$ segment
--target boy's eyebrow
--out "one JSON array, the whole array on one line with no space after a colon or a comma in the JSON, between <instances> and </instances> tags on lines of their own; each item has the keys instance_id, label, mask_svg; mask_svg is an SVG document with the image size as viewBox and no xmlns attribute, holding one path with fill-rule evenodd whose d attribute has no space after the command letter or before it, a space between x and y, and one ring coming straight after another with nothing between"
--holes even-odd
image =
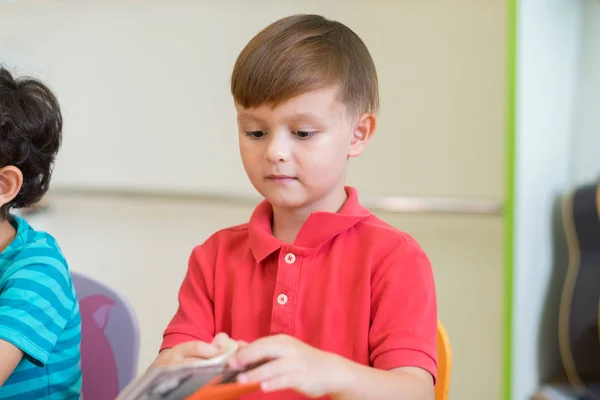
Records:
<instances>
[{"instance_id":1,"label":"boy's eyebrow","mask_svg":"<svg viewBox=\"0 0 600 400\"><path fill-rule=\"evenodd\" d=\"M241 112L243 113L239 113L237 118L238 122L261 122L263 121L259 118L250 113L245 113Z\"/></svg>"},{"instance_id":2,"label":"boy's eyebrow","mask_svg":"<svg viewBox=\"0 0 600 400\"><path fill-rule=\"evenodd\" d=\"M290 123L306 122L306 121L319 124L325 124L325 120L318 116L318 115L310 113L300 113L291 116L287 118L287 122Z\"/></svg>"},{"instance_id":3,"label":"boy's eyebrow","mask_svg":"<svg viewBox=\"0 0 600 400\"><path fill-rule=\"evenodd\" d=\"M286 123L291 124L295 123L308 122L324 125L326 124L325 120L315 114L311 113L299 113L288 117L285 119ZM262 119L250 113L243 112L238 114L237 120L242 123L245 122L256 122L261 123L264 121Z\"/></svg>"}]
</instances>

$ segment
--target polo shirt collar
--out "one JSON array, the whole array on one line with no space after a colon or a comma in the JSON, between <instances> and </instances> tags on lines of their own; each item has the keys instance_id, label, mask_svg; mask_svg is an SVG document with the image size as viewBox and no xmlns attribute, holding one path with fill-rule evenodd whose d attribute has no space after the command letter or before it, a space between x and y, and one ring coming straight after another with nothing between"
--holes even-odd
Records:
<instances>
[{"instance_id":1,"label":"polo shirt collar","mask_svg":"<svg viewBox=\"0 0 600 400\"><path fill-rule=\"evenodd\" d=\"M357 191L352 187L346 185L345 189L348 197L344 205L338 213L319 211L312 213L302 226L293 246L300 249L316 249L337 235L346 231L371 214L370 210L360 204ZM264 200L257 206L252 215L249 224L249 244L256 262L260 262L277 250L287 244L273 236L271 224L273 212L272 207L268 201Z\"/></svg>"}]
</instances>

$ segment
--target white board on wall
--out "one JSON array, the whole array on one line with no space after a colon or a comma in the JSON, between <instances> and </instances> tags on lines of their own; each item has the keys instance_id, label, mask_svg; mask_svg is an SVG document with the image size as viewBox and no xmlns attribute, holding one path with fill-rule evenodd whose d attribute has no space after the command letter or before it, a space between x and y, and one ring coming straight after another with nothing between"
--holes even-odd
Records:
<instances>
[{"instance_id":1,"label":"white board on wall","mask_svg":"<svg viewBox=\"0 0 600 400\"><path fill-rule=\"evenodd\" d=\"M0 14L0 60L15 71L42 77L56 90L65 112L65 138L54 176L54 186L171 191L251 191L239 160L234 110L229 90L229 77L237 54L254 34L275 19L298 12L314 12L345 22L363 38L373 54L379 73L382 106L378 131L367 153L351 167L350 182L369 194L436 195L501 199L503 194L504 74L505 25L504 1L453 0L448 2L307 0L303 2L266 0L214 2L177 0L173 1L93 0L35 2L26 0L3 5Z\"/></svg>"}]
</instances>

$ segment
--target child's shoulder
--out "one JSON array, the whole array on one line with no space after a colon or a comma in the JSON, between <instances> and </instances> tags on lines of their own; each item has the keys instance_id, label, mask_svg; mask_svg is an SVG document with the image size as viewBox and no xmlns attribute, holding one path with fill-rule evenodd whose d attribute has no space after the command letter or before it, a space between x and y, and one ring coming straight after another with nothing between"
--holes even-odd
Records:
<instances>
[{"instance_id":1,"label":"child's shoulder","mask_svg":"<svg viewBox=\"0 0 600 400\"><path fill-rule=\"evenodd\" d=\"M23 268L31 269L32 273L39 272L51 275L59 274L61 279L68 279L68 264L62 251L55 237L44 231L33 228L25 219L16 216L12 217L16 225L17 233L14 240L2 253L2 260L5 264L4 277L12 275L19 270L23 276Z\"/></svg>"},{"instance_id":2,"label":"child's shoulder","mask_svg":"<svg viewBox=\"0 0 600 400\"><path fill-rule=\"evenodd\" d=\"M419 242L409 233L393 226L375 215L371 214L368 218L364 219L361 223L361 229L360 231L361 239L375 241L393 246L410 247L414 247L421 249Z\"/></svg>"},{"instance_id":3,"label":"child's shoulder","mask_svg":"<svg viewBox=\"0 0 600 400\"><path fill-rule=\"evenodd\" d=\"M240 224L229 226L218 230L211 234L204 240L194 247L194 251L217 251L218 249L227 248L234 246L238 247L241 245L246 245L248 236L249 224L248 222Z\"/></svg>"},{"instance_id":4,"label":"child's shoulder","mask_svg":"<svg viewBox=\"0 0 600 400\"><path fill-rule=\"evenodd\" d=\"M386 222L372 214L361 222L358 231L358 238L360 251L364 253L369 254L369 258L372 262L373 272L380 270L386 270L390 273L406 273L411 270L430 269L431 265L430 260L428 255L422 246L414 236L407 232L397 228Z\"/></svg>"},{"instance_id":5,"label":"child's shoulder","mask_svg":"<svg viewBox=\"0 0 600 400\"><path fill-rule=\"evenodd\" d=\"M213 233L206 239L205 243L214 242L239 242L239 240L242 240L248 236L249 222L243 223L222 228Z\"/></svg>"},{"instance_id":6,"label":"child's shoulder","mask_svg":"<svg viewBox=\"0 0 600 400\"><path fill-rule=\"evenodd\" d=\"M26 219L17 216L13 216L17 231L15 239L11 245L12 249L22 252L36 251L36 249L44 249L47 254L53 253L62 256L62 251L55 237L46 231L37 229L29 223Z\"/></svg>"}]
</instances>

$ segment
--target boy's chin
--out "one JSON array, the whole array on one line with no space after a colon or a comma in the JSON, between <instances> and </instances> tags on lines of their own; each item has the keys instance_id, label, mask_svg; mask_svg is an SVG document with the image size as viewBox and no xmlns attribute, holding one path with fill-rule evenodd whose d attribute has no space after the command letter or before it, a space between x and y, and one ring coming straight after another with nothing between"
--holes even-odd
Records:
<instances>
[{"instance_id":1,"label":"boy's chin","mask_svg":"<svg viewBox=\"0 0 600 400\"><path fill-rule=\"evenodd\" d=\"M269 196L264 198L271 204L271 206L275 208L288 210L292 211L301 209L306 207L307 203L303 201L298 201L298 199L287 199L276 196Z\"/></svg>"},{"instance_id":2,"label":"boy's chin","mask_svg":"<svg viewBox=\"0 0 600 400\"><path fill-rule=\"evenodd\" d=\"M272 190L268 190L263 193L261 193L266 200L275 208L290 210L302 209L307 206L308 202L308 198L305 194L294 191Z\"/></svg>"}]
</instances>

